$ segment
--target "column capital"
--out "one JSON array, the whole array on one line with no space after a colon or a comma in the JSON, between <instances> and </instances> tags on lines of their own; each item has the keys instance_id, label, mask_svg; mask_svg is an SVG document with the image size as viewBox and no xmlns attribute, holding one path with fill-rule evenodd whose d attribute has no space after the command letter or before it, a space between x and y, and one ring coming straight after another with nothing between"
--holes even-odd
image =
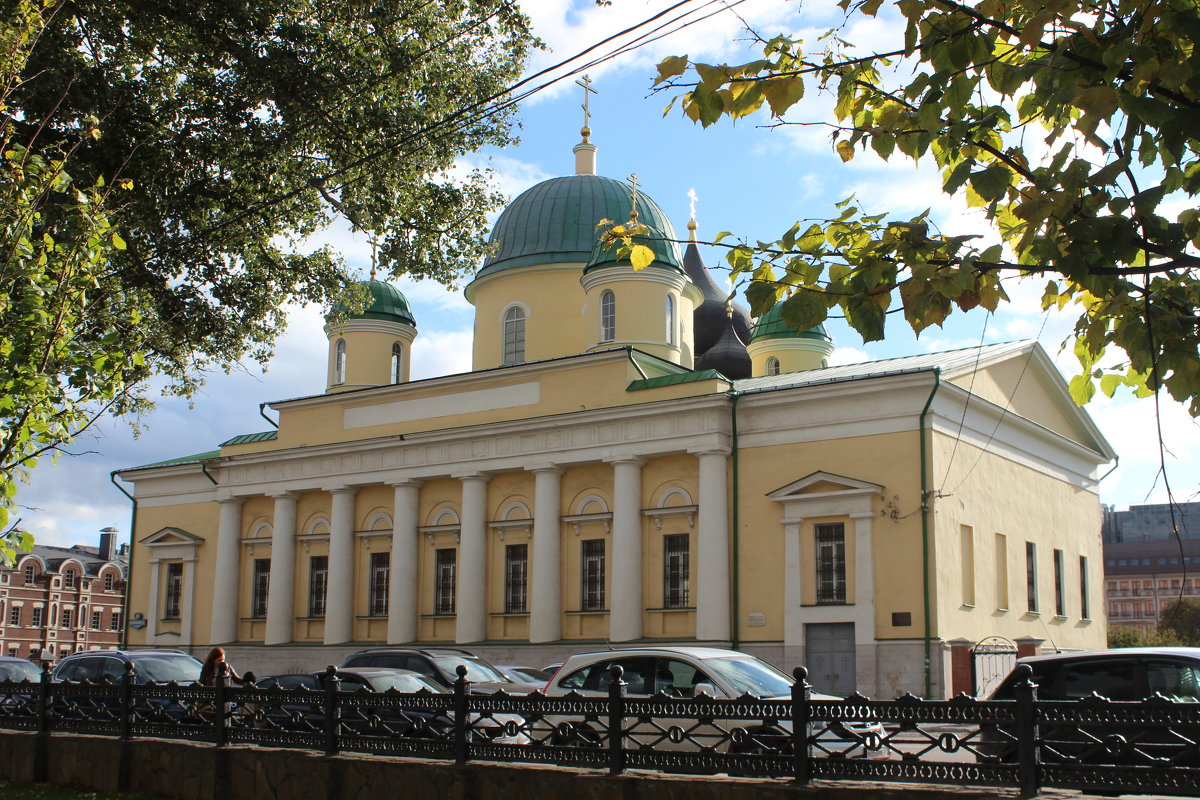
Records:
<instances>
[{"instance_id":1,"label":"column capital","mask_svg":"<svg viewBox=\"0 0 1200 800\"><path fill-rule=\"evenodd\" d=\"M218 491L217 502L222 505L234 505L241 506L247 499L243 496L234 495L230 489L222 489Z\"/></svg>"},{"instance_id":2,"label":"column capital","mask_svg":"<svg viewBox=\"0 0 1200 800\"><path fill-rule=\"evenodd\" d=\"M420 488L425 482L425 480L421 478L406 478L393 481L390 481L386 484L394 488Z\"/></svg>"},{"instance_id":3,"label":"column capital","mask_svg":"<svg viewBox=\"0 0 1200 800\"><path fill-rule=\"evenodd\" d=\"M731 454L731 449L726 447L714 446L712 447L704 447L689 449L688 453L697 457L710 456L718 456L729 457Z\"/></svg>"},{"instance_id":4,"label":"column capital","mask_svg":"<svg viewBox=\"0 0 1200 800\"><path fill-rule=\"evenodd\" d=\"M854 512L847 514L850 518L855 520L868 519L873 519L876 517L876 513L872 511L868 511L864 512Z\"/></svg>"},{"instance_id":5,"label":"column capital","mask_svg":"<svg viewBox=\"0 0 1200 800\"><path fill-rule=\"evenodd\" d=\"M276 500L285 499L297 499L301 494L300 492L289 490L280 490L282 491L270 492L266 495Z\"/></svg>"},{"instance_id":6,"label":"column capital","mask_svg":"<svg viewBox=\"0 0 1200 800\"><path fill-rule=\"evenodd\" d=\"M554 462L544 462L526 467L526 471L534 474L547 473L560 474L564 471L564 467Z\"/></svg>"},{"instance_id":7,"label":"column capital","mask_svg":"<svg viewBox=\"0 0 1200 800\"><path fill-rule=\"evenodd\" d=\"M490 473L481 471L472 471L468 472L454 473L450 476L465 483L475 481L486 481L491 477Z\"/></svg>"},{"instance_id":8,"label":"column capital","mask_svg":"<svg viewBox=\"0 0 1200 800\"><path fill-rule=\"evenodd\" d=\"M646 463L645 458L635 455L623 455L605 458L603 461L614 466L625 464L640 466Z\"/></svg>"},{"instance_id":9,"label":"column capital","mask_svg":"<svg viewBox=\"0 0 1200 800\"><path fill-rule=\"evenodd\" d=\"M344 495L348 494L353 495L357 493L358 487L343 484L339 485L335 485L322 487L322 491L332 495Z\"/></svg>"}]
</instances>

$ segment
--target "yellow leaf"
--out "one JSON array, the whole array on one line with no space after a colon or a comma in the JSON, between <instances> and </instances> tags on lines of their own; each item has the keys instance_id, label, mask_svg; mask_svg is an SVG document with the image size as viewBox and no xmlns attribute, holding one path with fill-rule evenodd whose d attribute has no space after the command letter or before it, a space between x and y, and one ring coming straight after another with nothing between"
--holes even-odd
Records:
<instances>
[{"instance_id":1,"label":"yellow leaf","mask_svg":"<svg viewBox=\"0 0 1200 800\"><path fill-rule=\"evenodd\" d=\"M836 144L836 150L843 162L850 162L854 156L854 149L852 144L849 141L843 140Z\"/></svg>"},{"instance_id":2,"label":"yellow leaf","mask_svg":"<svg viewBox=\"0 0 1200 800\"><path fill-rule=\"evenodd\" d=\"M640 270L650 265L654 259L653 251L649 247L640 244L636 244L631 248L630 255L630 260L631 264L635 270Z\"/></svg>"}]
</instances>

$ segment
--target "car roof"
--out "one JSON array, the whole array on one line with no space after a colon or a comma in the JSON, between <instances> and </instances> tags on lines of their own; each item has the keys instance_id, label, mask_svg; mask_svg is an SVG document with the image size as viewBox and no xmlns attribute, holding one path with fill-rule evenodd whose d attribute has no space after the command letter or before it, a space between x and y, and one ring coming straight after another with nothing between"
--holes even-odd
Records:
<instances>
[{"instance_id":1,"label":"car roof","mask_svg":"<svg viewBox=\"0 0 1200 800\"><path fill-rule=\"evenodd\" d=\"M650 646L646 647L624 648L590 651L577 653L569 657L567 661L584 656L603 655L625 656L632 655L657 655L680 654L703 660L717 658L755 658L750 654L733 650L717 648L694 646L667 647L663 646Z\"/></svg>"},{"instance_id":2,"label":"car roof","mask_svg":"<svg viewBox=\"0 0 1200 800\"><path fill-rule=\"evenodd\" d=\"M397 668L371 667L355 668L339 668L337 674L340 675L344 674L365 677L406 675L412 676L425 677L420 673L415 671ZM308 674L319 677L326 675L326 671L319 671Z\"/></svg>"},{"instance_id":3,"label":"car roof","mask_svg":"<svg viewBox=\"0 0 1200 800\"><path fill-rule=\"evenodd\" d=\"M1019 663L1044 663L1065 660L1117 657L1154 656L1167 656L1182 657L1200 661L1200 647L1137 647L1133 648L1117 648L1105 650L1087 651L1074 651L1023 657L1019 659Z\"/></svg>"},{"instance_id":4,"label":"car roof","mask_svg":"<svg viewBox=\"0 0 1200 800\"><path fill-rule=\"evenodd\" d=\"M370 648L354 652L351 656L370 654L388 654L395 653L427 655L431 656L440 655L451 655L478 658L475 654L469 651L455 648L398 648L389 647L385 648Z\"/></svg>"}]
</instances>

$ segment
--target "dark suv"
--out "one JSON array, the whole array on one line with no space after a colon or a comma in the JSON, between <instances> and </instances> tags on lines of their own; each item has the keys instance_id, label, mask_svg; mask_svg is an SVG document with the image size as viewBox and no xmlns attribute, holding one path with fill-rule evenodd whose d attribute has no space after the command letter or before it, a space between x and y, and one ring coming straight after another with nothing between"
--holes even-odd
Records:
<instances>
[{"instance_id":1,"label":"dark suv","mask_svg":"<svg viewBox=\"0 0 1200 800\"><path fill-rule=\"evenodd\" d=\"M1028 664L1033 670L1032 680L1038 687L1038 700L1078 700L1096 694L1111 700L1146 700L1158 693L1170 699L1193 702L1200 701L1200 648L1176 647L1146 647L1055 654L1022 658L1017 664ZM1014 688L1019 679L1014 670L992 694L991 699L1015 699Z\"/></svg>"},{"instance_id":2,"label":"dark suv","mask_svg":"<svg viewBox=\"0 0 1200 800\"><path fill-rule=\"evenodd\" d=\"M74 653L63 658L54 669L52 676L53 681L80 681L87 680L98 682L107 678L114 683L119 682L125 673L126 664L132 664L134 682L141 684L151 682L177 682L183 684L195 683L199 680L202 665L200 661L185 652L174 650L96 650Z\"/></svg>"},{"instance_id":3,"label":"dark suv","mask_svg":"<svg viewBox=\"0 0 1200 800\"><path fill-rule=\"evenodd\" d=\"M343 668L355 668L378 667L411 670L452 691L458 666L466 666L466 679L471 682L471 692L477 694L489 694L499 690L512 694L525 694L541 689L539 685L510 681L494 666L485 660L467 651L452 648L436 649L376 648L357 652L347 656L342 665Z\"/></svg>"}]
</instances>

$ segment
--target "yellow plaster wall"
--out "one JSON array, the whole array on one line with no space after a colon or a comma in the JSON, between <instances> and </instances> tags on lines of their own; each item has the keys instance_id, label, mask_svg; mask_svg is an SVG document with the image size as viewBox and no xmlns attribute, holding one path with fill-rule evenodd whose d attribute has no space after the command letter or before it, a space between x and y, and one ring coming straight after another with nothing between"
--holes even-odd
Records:
<instances>
[{"instance_id":1,"label":"yellow plaster wall","mask_svg":"<svg viewBox=\"0 0 1200 800\"><path fill-rule=\"evenodd\" d=\"M383 386L391 383L391 364L392 346L397 343L401 345L401 382L407 382L409 378L411 357L411 329L406 330L407 336L400 334L401 326L397 325L396 332L354 330L338 330L329 337L327 360L327 385L330 391L340 391L367 386ZM346 379L344 383L335 384L336 343L339 339L346 342Z\"/></svg>"},{"instance_id":2,"label":"yellow plaster wall","mask_svg":"<svg viewBox=\"0 0 1200 800\"><path fill-rule=\"evenodd\" d=\"M1058 405L1033 368L1026 368L1027 359L1023 357L1007 360L978 370L973 381L970 374L955 378L951 381L1000 407L1007 407L1010 412L1033 421L1075 442L1091 446L1081 434L1073 417Z\"/></svg>"},{"instance_id":3,"label":"yellow plaster wall","mask_svg":"<svg viewBox=\"0 0 1200 800\"><path fill-rule=\"evenodd\" d=\"M532 535L532 515L534 507L534 476L528 471L498 473L488 481L487 516L489 521L528 519L527 526L514 528L489 528L487 535L487 564L488 584L487 589L488 639L528 639L528 616L509 616L505 614L505 548L510 545L527 545L526 615L531 601L533 556ZM522 503L524 510L513 504Z\"/></svg>"},{"instance_id":4,"label":"yellow plaster wall","mask_svg":"<svg viewBox=\"0 0 1200 800\"><path fill-rule=\"evenodd\" d=\"M581 265L576 264L530 269L518 269L503 271L474 285L468 296L475 307L473 367L476 371L500 366L503 358L503 328L502 315L509 304L518 300L530 309L526 319L525 361L535 361L582 352L584 348L583 329L580 322L580 308L583 303L583 294L578 281L582 272Z\"/></svg>"},{"instance_id":5,"label":"yellow plaster wall","mask_svg":"<svg viewBox=\"0 0 1200 800\"><path fill-rule=\"evenodd\" d=\"M743 449L740 454L740 485L741 491L739 565L740 602L739 637L748 642L780 641L783 637L783 591L785 552L783 525L784 505L766 497L767 493L819 470L879 484L897 512L895 520L878 515L873 522L873 561L876 568L876 637L881 638L913 638L921 635L922 584L921 579L919 498L920 494L918 433L908 432ZM847 518L829 518L847 523L848 597L860 588L853 585L854 527ZM813 524L823 520L806 520L802 530L802 552L808 575L812 574L813 547L811 541ZM898 628L891 626L893 612L911 611L913 626ZM765 613L765 626L748 628L745 617L752 612ZM881 500L873 501L877 511L889 510Z\"/></svg>"},{"instance_id":6,"label":"yellow plaster wall","mask_svg":"<svg viewBox=\"0 0 1200 800\"><path fill-rule=\"evenodd\" d=\"M749 349L752 365L752 376L757 377L768 376L766 361L773 356L780 361L780 374L798 372L821 368L823 360L827 359L829 355L811 350L790 348L781 345L771 346L776 342L786 342L790 340L765 340Z\"/></svg>"},{"instance_id":7,"label":"yellow plaster wall","mask_svg":"<svg viewBox=\"0 0 1200 800\"><path fill-rule=\"evenodd\" d=\"M687 606L695 608L696 600L697 539L695 526L697 514L662 516L657 518L642 516L643 606L648 610L643 613L643 628L646 638L667 637L695 637L695 611L664 608L665 592L664 558L665 536L673 534L687 534L689 538L689 593ZM649 460L642 467L642 509L657 508L664 495L677 488L686 491L695 505L698 501L698 461L695 455L677 454ZM666 501L666 508L682 506L682 499L676 494Z\"/></svg>"},{"instance_id":8,"label":"yellow plaster wall","mask_svg":"<svg viewBox=\"0 0 1200 800\"><path fill-rule=\"evenodd\" d=\"M419 591L418 602L419 615L418 628L418 639L422 641L455 641L455 618L451 616L433 617L435 579L434 578L435 551L439 549L458 549L458 536L454 533L437 533L432 535L420 533ZM423 527L433 525L443 510L452 510L461 519L461 483L453 479L438 479L426 482L421 488L418 504L418 524ZM459 576L458 571L461 567L461 559L456 557L456 581Z\"/></svg>"},{"instance_id":9,"label":"yellow plaster wall","mask_svg":"<svg viewBox=\"0 0 1200 800\"><path fill-rule=\"evenodd\" d=\"M582 613L581 582L581 541L588 539L603 539L605 543L606 568L605 573L605 604L607 609L611 603L611 581L612 535L610 522L581 522L577 535L575 524L563 523L560 542L562 602L563 611L562 630L564 639L601 639L608 635L608 612ZM604 506L610 513L613 508L612 485L612 466L605 464L590 464L566 468L561 477L561 514L565 516L600 512L599 506L580 507L590 495L603 499Z\"/></svg>"},{"instance_id":10,"label":"yellow plaster wall","mask_svg":"<svg viewBox=\"0 0 1200 800\"><path fill-rule=\"evenodd\" d=\"M638 279L620 280L620 268L614 271L613 280L592 284L588 289L582 315L587 349L602 349L623 344L631 344L639 349L677 364L682 362L682 335L678 323L682 308L686 307L689 318L693 309L692 302L684 300L679 289L665 283ZM614 340L606 342L601 341L601 297L604 291L613 291L615 301L615 317ZM674 302L677 340L674 345L667 345L666 299L670 295Z\"/></svg>"},{"instance_id":11,"label":"yellow plaster wall","mask_svg":"<svg viewBox=\"0 0 1200 800\"><path fill-rule=\"evenodd\" d=\"M1046 639L1045 647L1055 646L1065 649L1104 649L1106 641L1100 504L1096 494L959 441L955 452L953 436L936 435L933 451L935 475L944 475L953 452L952 485L939 487L949 495L936 500L933 558L939 576L935 593L936 633L942 638L966 638L976 642L988 636L1018 637L1029 636ZM975 607L964 606L961 525L973 527L975 546ZM1025 542L1037 544L1039 615L1027 614ZM1053 549L1064 550L1066 618L1055 618ZM1001 608L996 578L1004 572L997 566L995 536L1004 533L1007 543L1007 609ZM1079 556L1088 557L1091 621L1080 620ZM963 481L964 465L975 465Z\"/></svg>"}]
</instances>

